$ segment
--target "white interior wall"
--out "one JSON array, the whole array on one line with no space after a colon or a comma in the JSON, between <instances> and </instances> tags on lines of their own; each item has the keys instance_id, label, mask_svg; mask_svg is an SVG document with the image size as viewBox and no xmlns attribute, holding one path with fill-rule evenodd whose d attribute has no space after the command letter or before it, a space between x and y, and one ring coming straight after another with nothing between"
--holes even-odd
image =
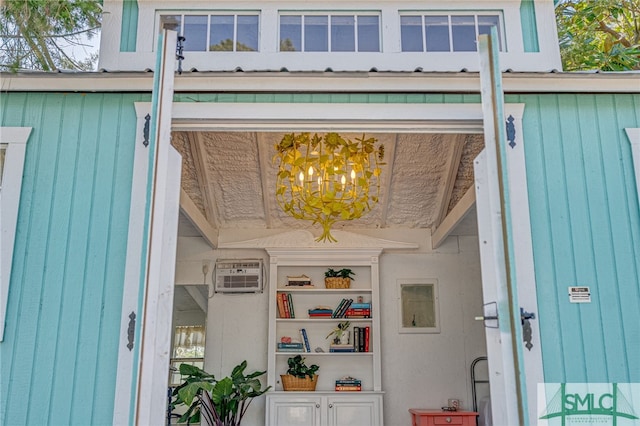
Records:
<instances>
[{"instance_id":1,"label":"white interior wall","mask_svg":"<svg viewBox=\"0 0 640 426\"><path fill-rule=\"evenodd\" d=\"M447 404L447 398L459 398L464 409L471 409L471 389L469 367L473 359L486 353L482 324L473 320L474 316L481 315L482 298L477 237L450 237L436 253L421 249L414 253L383 253L380 259L382 366L385 426L410 424L409 408L438 408ZM209 299L205 369L219 377L228 376L234 366L246 359L248 363L248 371L265 370L267 363L268 314L268 295L266 291L262 294L216 295ZM398 334L397 280L404 278L438 278L441 330L440 334ZM203 260L213 261L217 258L263 258L268 266L266 253L262 250L212 250L200 237L180 237L178 244L178 260L176 270L176 284L201 284L203 280L202 268ZM248 426L264 424L264 398L258 398L252 405L242 423ZM212 263L206 280L211 284ZM266 383L266 375L261 382Z\"/></svg>"}]
</instances>

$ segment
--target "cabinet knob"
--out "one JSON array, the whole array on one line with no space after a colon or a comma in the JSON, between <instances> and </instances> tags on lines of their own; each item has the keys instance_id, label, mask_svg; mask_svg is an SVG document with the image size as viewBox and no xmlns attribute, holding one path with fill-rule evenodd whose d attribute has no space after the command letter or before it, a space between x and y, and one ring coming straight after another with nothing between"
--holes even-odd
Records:
<instances>
[{"instance_id":1,"label":"cabinet knob","mask_svg":"<svg viewBox=\"0 0 640 426\"><path fill-rule=\"evenodd\" d=\"M320 404L316 404L316 408L320 408Z\"/></svg>"},{"instance_id":2,"label":"cabinet knob","mask_svg":"<svg viewBox=\"0 0 640 426\"><path fill-rule=\"evenodd\" d=\"M451 423L451 417L446 417L446 419L445 419L447 423Z\"/></svg>"},{"instance_id":3,"label":"cabinet knob","mask_svg":"<svg viewBox=\"0 0 640 426\"><path fill-rule=\"evenodd\" d=\"M333 406L333 404L329 404L329 408L332 408Z\"/></svg>"}]
</instances>

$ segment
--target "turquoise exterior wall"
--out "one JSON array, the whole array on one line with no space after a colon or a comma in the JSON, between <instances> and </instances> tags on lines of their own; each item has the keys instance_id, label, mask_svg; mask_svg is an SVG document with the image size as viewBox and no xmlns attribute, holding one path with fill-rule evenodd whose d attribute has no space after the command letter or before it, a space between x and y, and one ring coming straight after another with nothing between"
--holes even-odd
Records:
<instances>
[{"instance_id":1,"label":"turquoise exterior wall","mask_svg":"<svg viewBox=\"0 0 640 426\"><path fill-rule=\"evenodd\" d=\"M0 424L65 425L73 424L102 425L112 424L121 306L126 248L136 120L133 102L144 96L133 94L79 94L3 93L0 99L0 125L5 126L29 126L33 129L27 148L14 254L4 342L0 343L0 408Z\"/></svg>"},{"instance_id":2,"label":"turquoise exterior wall","mask_svg":"<svg viewBox=\"0 0 640 426\"><path fill-rule=\"evenodd\" d=\"M525 52L539 52L539 45L536 19L535 4L535 0L521 0L520 11L522 32L523 36L523 46Z\"/></svg>"},{"instance_id":3,"label":"turquoise exterior wall","mask_svg":"<svg viewBox=\"0 0 640 426\"><path fill-rule=\"evenodd\" d=\"M123 2L121 30L120 52L136 52L138 17L138 5L137 0L124 0Z\"/></svg>"},{"instance_id":4,"label":"turquoise exterior wall","mask_svg":"<svg viewBox=\"0 0 640 426\"><path fill-rule=\"evenodd\" d=\"M525 102L524 131L534 255L545 380L549 382L640 382L639 348L640 342L640 210L634 177L630 144L623 128L640 127L640 95L577 94L546 95L506 96L507 102ZM590 286L592 302L587 304L570 304L568 296L568 286Z\"/></svg>"}]
</instances>

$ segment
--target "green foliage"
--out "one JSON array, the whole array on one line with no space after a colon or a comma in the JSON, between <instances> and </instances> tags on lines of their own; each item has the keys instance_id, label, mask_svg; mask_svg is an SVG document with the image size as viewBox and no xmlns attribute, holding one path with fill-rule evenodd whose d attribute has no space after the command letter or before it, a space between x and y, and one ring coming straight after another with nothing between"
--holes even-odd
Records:
<instances>
[{"instance_id":1,"label":"green foliage","mask_svg":"<svg viewBox=\"0 0 640 426\"><path fill-rule=\"evenodd\" d=\"M216 44L210 46L210 51L234 51L234 44L232 39L225 39ZM254 51L256 50L242 43L237 42L235 46L235 51Z\"/></svg>"},{"instance_id":2,"label":"green foliage","mask_svg":"<svg viewBox=\"0 0 640 426\"><path fill-rule=\"evenodd\" d=\"M640 69L640 0L560 0L556 7L556 15L563 67L565 71L586 70L619 71Z\"/></svg>"},{"instance_id":3,"label":"green foliage","mask_svg":"<svg viewBox=\"0 0 640 426\"><path fill-rule=\"evenodd\" d=\"M36 69L48 71L64 68L68 69L91 70L97 57L95 56L83 61L76 60L65 48L72 45L81 45L83 34L89 40L99 30L102 13L101 0L5 0L0 7L0 70L17 71L23 69Z\"/></svg>"},{"instance_id":4,"label":"green foliage","mask_svg":"<svg viewBox=\"0 0 640 426\"><path fill-rule=\"evenodd\" d=\"M329 278L331 277L335 277L348 278L352 280L355 280L354 275L356 274L350 269L344 268L339 270L335 270L330 268L325 272L325 277Z\"/></svg>"},{"instance_id":5,"label":"green foliage","mask_svg":"<svg viewBox=\"0 0 640 426\"><path fill-rule=\"evenodd\" d=\"M171 409L179 405L185 405L189 407L178 421L180 423L196 423L200 422L202 410L208 410L212 415L216 426L239 426L252 400L268 391L270 387L261 390L261 383L257 377L263 375L266 371L258 371L245 375L245 371L248 362L244 361L234 368L230 376L217 381L214 376L197 367L185 364L180 364L180 373L187 377L183 383L172 391ZM203 396L203 392L209 392L211 403Z\"/></svg>"},{"instance_id":6,"label":"green foliage","mask_svg":"<svg viewBox=\"0 0 640 426\"><path fill-rule=\"evenodd\" d=\"M327 339L332 336L335 336L334 340L337 344L340 341L344 332L347 331L350 326L350 321L339 322L338 325L326 336L326 340Z\"/></svg>"},{"instance_id":7,"label":"green foliage","mask_svg":"<svg viewBox=\"0 0 640 426\"><path fill-rule=\"evenodd\" d=\"M294 357L288 358L288 367L287 374L303 379L307 376L311 378L315 375L319 368L319 366L314 364L310 366L306 366L305 359L301 355L297 355Z\"/></svg>"}]
</instances>

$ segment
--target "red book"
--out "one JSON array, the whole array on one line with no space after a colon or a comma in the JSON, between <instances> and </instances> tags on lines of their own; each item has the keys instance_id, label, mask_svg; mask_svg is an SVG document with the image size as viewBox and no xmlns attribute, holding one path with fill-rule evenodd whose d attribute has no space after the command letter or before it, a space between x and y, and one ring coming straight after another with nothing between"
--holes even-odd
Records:
<instances>
[{"instance_id":1,"label":"red book","mask_svg":"<svg viewBox=\"0 0 640 426\"><path fill-rule=\"evenodd\" d=\"M364 346L365 352L369 352L370 331L370 327L368 326L366 327L365 328L365 344Z\"/></svg>"},{"instance_id":2,"label":"red book","mask_svg":"<svg viewBox=\"0 0 640 426\"><path fill-rule=\"evenodd\" d=\"M286 293L281 293L280 295L282 299L283 307L284 305L285 318L291 318L289 307L288 298Z\"/></svg>"},{"instance_id":3,"label":"red book","mask_svg":"<svg viewBox=\"0 0 640 426\"><path fill-rule=\"evenodd\" d=\"M283 301L280 293L277 294L277 299L278 313L280 318L286 318L284 308Z\"/></svg>"}]
</instances>

